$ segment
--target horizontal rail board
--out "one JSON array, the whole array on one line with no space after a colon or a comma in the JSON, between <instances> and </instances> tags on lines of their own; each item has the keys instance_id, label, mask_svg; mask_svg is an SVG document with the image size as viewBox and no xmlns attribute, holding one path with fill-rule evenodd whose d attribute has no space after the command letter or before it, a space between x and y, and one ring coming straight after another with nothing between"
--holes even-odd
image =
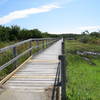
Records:
<instances>
[{"instance_id":1,"label":"horizontal rail board","mask_svg":"<svg viewBox=\"0 0 100 100\"><path fill-rule=\"evenodd\" d=\"M28 39L30 40L27 40L17 43L13 45L8 46L0 49L0 53L1 53L7 50L15 47L28 42L32 40L33 39Z\"/></svg>"},{"instance_id":2,"label":"horizontal rail board","mask_svg":"<svg viewBox=\"0 0 100 100\"><path fill-rule=\"evenodd\" d=\"M35 41L48 40L52 40L56 38L41 38L39 39L31 39L25 40L21 42L17 43L13 45L8 46L0 49L0 53L1 53L7 50L18 46L31 41Z\"/></svg>"},{"instance_id":3,"label":"horizontal rail board","mask_svg":"<svg viewBox=\"0 0 100 100\"><path fill-rule=\"evenodd\" d=\"M0 72L2 70L14 62L21 57L26 54L33 49L33 47L27 50L21 54L17 56L11 60L0 67Z\"/></svg>"}]
</instances>

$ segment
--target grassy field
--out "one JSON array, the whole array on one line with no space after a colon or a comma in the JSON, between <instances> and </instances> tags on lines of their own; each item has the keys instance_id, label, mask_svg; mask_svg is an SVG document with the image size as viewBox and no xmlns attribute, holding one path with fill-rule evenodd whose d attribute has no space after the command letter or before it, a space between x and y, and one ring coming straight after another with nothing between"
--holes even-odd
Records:
<instances>
[{"instance_id":1,"label":"grassy field","mask_svg":"<svg viewBox=\"0 0 100 100\"><path fill-rule=\"evenodd\" d=\"M90 58L93 63L95 63L95 65L92 65L87 62L89 61L85 61L82 56L76 54L75 51L79 50L82 51L86 50L87 51L96 51L100 52L100 46L95 44L87 44L81 43L77 41L69 40L71 41L66 41L65 44L66 58L68 63L67 68L67 76L68 80L67 85L67 96L68 100L100 100L100 56L86 56Z\"/></svg>"},{"instance_id":2,"label":"grassy field","mask_svg":"<svg viewBox=\"0 0 100 100\"><path fill-rule=\"evenodd\" d=\"M83 43L76 40L67 40L66 46L67 52L71 52L79 50L82 51L91 51L100 52L100 44L95 45L97 44L87 43Z\"/></svg>"}]
</instances>

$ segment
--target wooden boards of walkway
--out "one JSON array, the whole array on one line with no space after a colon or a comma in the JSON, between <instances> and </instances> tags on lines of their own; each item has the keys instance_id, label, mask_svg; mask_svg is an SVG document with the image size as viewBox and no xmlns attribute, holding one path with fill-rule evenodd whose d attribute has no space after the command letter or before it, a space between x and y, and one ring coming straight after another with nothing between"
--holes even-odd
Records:
<instances>
[{"instance_id":1,"label":"wooden boards of walkway","mask_svg":"<svg viewBox=\"0 0 100 100\"><path fill-rule=\"evenodd\" d=\"M59 40L59 41L55 43L47 49L36 56L31 58L31 59L20 68L18 72L17 72L3 85L4 89L0 95L0 100L51 100L51 90L50 90L54 84L55 79L56 75L57 67L59 62L58 57L61 53L61 46L62 40Z\"/></svg>"}]
</instances>

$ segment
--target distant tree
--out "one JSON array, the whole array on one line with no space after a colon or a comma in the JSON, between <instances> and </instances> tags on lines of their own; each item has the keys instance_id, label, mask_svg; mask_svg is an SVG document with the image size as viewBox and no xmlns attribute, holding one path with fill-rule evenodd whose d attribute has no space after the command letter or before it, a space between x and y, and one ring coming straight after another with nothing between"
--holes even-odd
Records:
<instances>
[{"instance_id":1,"label":"distant tree","mask_svg":"<svg viewBox=\"0 0 100 100\"><path fill-rule=\"evenodd\" d=\"M44 32L43 34L42 32L42 37L45 38L51 37L50 36L48 32Z\"/></svg>"},{"instance_id":2,"label":"distant tree","mask_svg":"<svg viewBox=\"0 0 100 100\"><path fill-rule=\"evenodd\" d=\"M18 35L18 40L24 40L30 38L30 35L28 30L24 29L22 29Z\"/></svg>"},{"instance_id":3,"label":"distant tree","mask_svg":"<svg viewBox=\"0 0 100 100\"><path fill-rule=\"evenodd\" d=\"M10 34L9 40L12 41L13 40L17 40L18 38L19 33L20 35L20 27L16 25L14 26L15 25L11 26L11 29L9 34Z\"/></svg>"},{"instance_id":4,"label":"distant tree","mask_svg":"<svg viewBox=\"0 0 100 100\"><path fill-rule=\"evenodd\" d=\"M91 32L90 35L91 36L98 38L100 38L100 32Z\"/></svg>"},{"instance_id":5,"label":"distant tree","mask_svg":"<svg viewBox=\"0 0 100 100\"><path fill-rule=\"evenodd\" d=\"M11 27L8 27L0 25L0 41L7 41L22 40L32 38L39 38L54 37L58 37L58 35L54 34L50 34L46 32L44 32L44 33L37 29L30 29L32 30L24 29L20 29L20 27L16 25L12 25Z\"/></svg>"},{"instance_id":6,"label":"distant tree","mask_svg":"<svg viewBox=\"0 0 100 100\"><path fill-rule=\"evenodd\" d=\"M9 27L5 27L0 25L0 41L8 41L10 36L9 33L11 29Z\"/></svg>"},{"instance_id":7,"label":"distant tree","mask_svg":"<svg viewBox=\"0 0 100 100\"><path fill-rule=\"evenodd\" d=\"M42 38L42 34L41 31L40 31L37 29L32 29L34 30L30 30L31 36L31 38Z\"/></svg>"},{"instance_id":8,"label":"distant tree","mask_svg":"<svg viewBox=\"0 0 100 100\"><path fill-rule=\"evenodd\" d=\"M89 35L89 31L88 30L84 30L86 31L82 32L82 35Z\"/></svg>"}]
</instances>

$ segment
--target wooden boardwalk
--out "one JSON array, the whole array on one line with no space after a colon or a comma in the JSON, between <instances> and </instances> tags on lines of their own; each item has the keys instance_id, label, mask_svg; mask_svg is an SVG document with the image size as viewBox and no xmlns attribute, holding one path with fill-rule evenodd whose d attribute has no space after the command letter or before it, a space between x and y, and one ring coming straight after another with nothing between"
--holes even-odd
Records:
<instances>
[{"instance_id":1,"label":"wooden boardwalk","mask_svg":"<svg viewBox=\"0 0 100 100\"><path fill-rule=\"evenodd\" d=\"M51 46L39 54L37 56L33 57L24 64L19 70L19 71L14 74L3 86L3 88L0 94L0 100L51 100L51 91L54 84L55 79L58 65L59 62L58 57L61 53L61 46L62 40L59 40L59 41L55 43Z\"/></svg>"}]
</instances>

